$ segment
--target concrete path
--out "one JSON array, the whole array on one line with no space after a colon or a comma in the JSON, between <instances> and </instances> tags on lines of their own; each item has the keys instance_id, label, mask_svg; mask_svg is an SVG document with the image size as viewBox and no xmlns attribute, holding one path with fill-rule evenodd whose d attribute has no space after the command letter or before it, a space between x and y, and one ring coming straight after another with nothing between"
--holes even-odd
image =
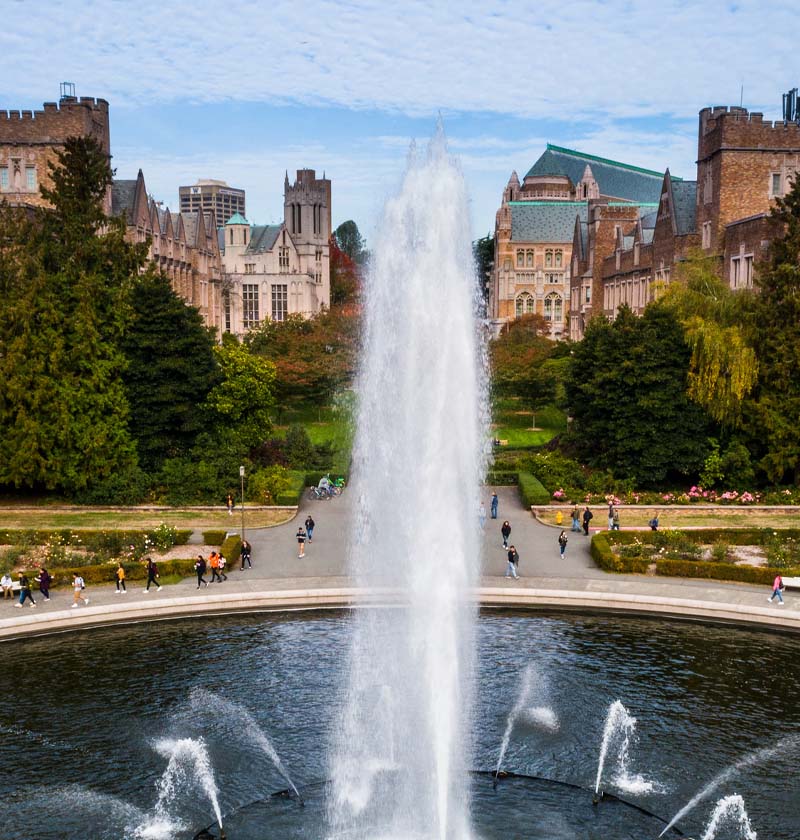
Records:
<instances>
[{"instance_id":1,"label":"concrete path","mask_svg":"<svg viewBox=\"0 0 800 840\"><path fill-rule=\"evenodd\" d=\"M141 585L130 584L127 595L117 595L112 585L87 589L91 604L73 609L71 590L55 589L48 604L34 591L38 607L17 609L8 601L0 603L0 638L85 626L211 612L297 608L305 606L344 606L365 601L365 593L354 588L347 574L346 559L352 496L348 491L331 501L303 501L295 519L280 526L245 531L253 547L253 568L243 572L232 562L228 580L197 591L194 578L145 594ZM589 538L567 530L569 541L565 558L560 558L557 540L560 529L539 523L520 503L516 488L498 488L499 504L498 520L486 519L480 588L475 596L484 604L527 607L570 606L586 609L613 609L685 615L790 627L800 630L800 594L788 594L785 607L766 603L770 591L765 587L711 581L605 573L594 565L589 552ZM510 540L520 553L520 581L504 578L507 562L499 529L505 518L513 526ZM316 523L313 542L306 545L306 557L298 559L295 532L310 512ZM487 512L492 488L484 492Z\"/></svg>"}]
</instances>

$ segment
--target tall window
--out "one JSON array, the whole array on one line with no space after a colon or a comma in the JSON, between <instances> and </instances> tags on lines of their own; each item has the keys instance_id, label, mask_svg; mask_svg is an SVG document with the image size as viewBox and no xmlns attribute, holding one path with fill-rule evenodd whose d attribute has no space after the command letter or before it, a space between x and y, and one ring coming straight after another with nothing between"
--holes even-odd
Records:
<instances>
[{"instance_id":1,"label":"tall window","mask_svg":"<svg viewBox=\"0 0 800 840\"><path fill-rule=\"evenodd\" d=\"M5 167L0 167L0 190L8 190L9 186L9 170L7 166L3 166Z\"/></svg>"},{"instance_id":2,"label":"tall window","mask_svg":"<svg viewBox=\"0 0 800 840\"><path fill-rule=\"evenodd\" d=\"M321 263L322 261L323 252L321 248L317 248L315 251L315 260L317 263Z\"/></svg>"},{"instance_id":3,"label":"tall window","mask_svg":"<svg viewBox=\"0 0 800 840\"><path fill-rule=\"evenodd\" d=\"M222 294L223 300L224 322L224 328L225 332L230 333L231 331L231 311L230 292L226 289Z\"/></svg>"},{"instance_id":4,"label":"tall window","mask_svg":"<svg viewBox=\"0 0 800 840\"><path fill-rule=\"evenodd\" d=\"M781 173L771 173L771 196L775 197L778 196L782 196L783 194Z\"/></svg>"},{"instance_id":5,"label":"tall window","mask_svg":"<svg viewBox=\"0 0 800 840\"><path fill-rule=\"evenodd\" d=\"M743 276L743 284L745 288L752 288L753 282L753 269L754 259L753 255L748 255L744 257Z\"/></svg>"},{"instance_id":6,"label":"tall window","mask_svg":"<svg viewBox=\"0 0 800 840\"><path fill-rule=\"evenodd\" d=\"M246 274L254 274L255 272L255 264L251 263L246 263L244 266L245 271L243 272Z\"/></svg>"},{"instance_id":7,"label":"tall window","mask_svg":"<svg viewBox=\"0 0 800 840\"><path fill-rule=\"evenodd\" d=\"M524 251L522 250L518 250L517 253L517 266L519 267L523 267L524 265Z\"/></svg>"},{"instance_id":8,"label":"tall window","mask_svg":"<svg viewBox=\"0 0 800 840\"><path fill-rule=\"evenodd\" d=\"M530 314L534 312L534 299L531 294L524 292L517 297L515 307L516 316L519 317L525 314Z\"/></svg>"},{"instance_id":9,"label":"tall window","mask_svg":"<svg viewBox=\"0 0 800 840\"><path fill-rule=\"evenodd\" d=\"M559 250L556 250L555 255L555 263L556 267L561 267L563 259L563 251Z\"/></svg>"},{"instance_id":10,"label":"tall window","mask_svg":"<svg viewBox=\"0 0 800 840\"><path fill-rule=\"evenodd\" d=\"M260 320L259 313L259 301L258 284L242 284L242 290L243 312L243 325L244 329L249 329L258 326Z\"/></svg>"},{"instance_id":11,"label":"tall window","mask_svg":"<svg viewBox=\"0 0 800 840\"><path fill-rule=\"evenodd\" d=\"M288 247L279 247L279 268L289 268L289 251Z\"/></svg>"},{"instance_id":12,"label":"tall window","mask_svg":"<svg viewBox=\"0 0 800 840\"><path fill-rule=\"evenodd\" d=\"M283 321L286 319L288 306L288 286L284 284L282 285L273 285L271 291L272 320L277 321Z\"/></svg>"},{"instance_id":13,"label":"tall window","mask_svg":"<svg viewBox=\"0 0 800 840\"><path fill-rule=\"evenodd\" d=\"M545 267L552 267L553 263L553 251L548 249L545 253Z\"/></svg>"},{"instance_id":14,"label":"tall window","mask_svg":"<svg viewBox=\"0 0 800 840\"><path fill-rule=\"evenodd\" d=\"M534 254L533 250L528 250L526 253L526 264L529 268L533 266L533 262Z\"/></svg>"},{"instance_id":15,"label":"tall window","mask_svg":"<svg viewBox=\"0 0 800 840\"><path fill-rule=\"evenodd\" d=\"M731 268L730 283L731 287L735 289L739 288L741 273L741 257L734 257L731 261Z\"/></svg>"},{"instance_id":16,"label":"tall window","mask_svg":"<svg viewBox=\"0 0 800 840\"><path fill-rule=\"evenodd\" d=\"M34 191L37 189L36 180L36 170L34 166L26 166L26 185L28 191Z\"/></svg>"},{"instance_id":17,"label":"tall window","mask_svg":"<svg viewBox=\"0 0 800 840\"><path fill-rule=\"evenodd\" d=\"M711 221L705 221L702 226L702 248L706 249L711 247Z\"/></svg>"},{"instance_id":18,"label":"tall window","mask_svg":"<svg viewBox=\"0 0 800 840\"><path fill-rule=\"evenodd\" d=\"M544 304L544 316L547 321L561 321L563 315L562 298L554 292L545 297Z\"/></svg>"}]
</instances>

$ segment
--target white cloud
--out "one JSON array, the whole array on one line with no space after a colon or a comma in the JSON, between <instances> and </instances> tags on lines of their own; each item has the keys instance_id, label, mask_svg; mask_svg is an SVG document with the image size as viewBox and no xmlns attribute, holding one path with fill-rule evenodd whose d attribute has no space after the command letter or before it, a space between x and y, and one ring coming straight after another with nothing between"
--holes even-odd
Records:
<instances>
[{"instance_id":1,"label":"white cloud","mask_svg":"<svg viewBox=\"0 0 800 840\"><path fill-rule=\"evenodd\" d=\"M725 2L621 0L540 0L536 3L477 0L443 3L414 0L392 5L378 0L303 0L204 2L200 0L143 0L139 2L38 0L5 4L0 39L0 78L6 95L36 99L54 87L53 68L85 91L99 92L119 105L158 101L301 103L430 115L438 110L580 120L655 114L687 115L707 103L736 101L743 82L746 105L779 107L779 93L797 79L786 77L786 68L796 65L796 4L788 0Z\"/></svg>"}]
</instances>

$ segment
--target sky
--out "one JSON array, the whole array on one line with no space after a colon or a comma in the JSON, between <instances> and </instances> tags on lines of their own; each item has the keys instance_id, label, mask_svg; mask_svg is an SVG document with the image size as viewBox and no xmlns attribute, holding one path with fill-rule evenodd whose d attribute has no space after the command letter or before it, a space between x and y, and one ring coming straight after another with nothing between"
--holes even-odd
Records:
<instances>
[{"instance_id":1,"label":"sky","mask_svg":"<svg viewBox=\"0 0 800 840\"><path fill-rule=\"evenodd\" d=\"M308 166L332 178L333 227L352 217L368 239L384 202L399 183L410 141L425 144L441 114L452 153L460 160L470 193L474 236L491 232L501 193L513 169L521 178L550 143L694 179L698 110L708 105L741 103L771 119L781 119L781 94L800 82L796 43L796 4L791 0L722 2L718 0L580 0L417 2L366 0L227 0L213 3L199 0L0 0L0 109L35 109L59 96L59 81L75 82L77 95L101 97L110 102L112 155L118 178L133 178L141 167L150 194L177 209L178 186L216 177L247 191L247 216L252 223L281 221L283 174Z\"/></svg>"}]
</instances>

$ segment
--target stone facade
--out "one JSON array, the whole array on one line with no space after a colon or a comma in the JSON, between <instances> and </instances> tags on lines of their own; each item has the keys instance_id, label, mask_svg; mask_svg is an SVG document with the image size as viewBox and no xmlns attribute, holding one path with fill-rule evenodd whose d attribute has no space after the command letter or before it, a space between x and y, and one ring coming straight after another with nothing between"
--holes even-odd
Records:
<instances>
[{"instance_id":1,"label":"stone facade","mask_svg":"<svg viewBox=\"0 0 800 840\"><path fill-rule=\"evenodd\" d=\"M109 107L107 100L88 97L63 96L58 103L45 102L41 111L0 111L0 199L16 205L34 207L47 205L40 193L41 187L52 187L49 166L57 163L57 154L68 137L93 136L110 157ZM111 197L108 193L105 209L107 213L110 209Z\"/></svg>"},{"instance_id":2,"label":"stone facade","mask_svg":"<svg viewBox=\"0 0 800 840\"><path fill-rule=\"evenodd\" d=\"M242 335L265 319L282 321L291 313L309 317L330 306L331 181L325 177L318 179L314 170L298 170L296 181L291 185L287 174L284 186L284 222L278 225L259 226L250 224L240 214L231 218L219 232L224 274L224 282L221 323L223 331Z\"/></svg>"},{"instance_id":3,"label":"stone facade","mask_svg":"<svg viewBox=\"0 0 800 840\"><path fill-rule=\"evenodd\" d=\"M114 180L112 187L112 213L126 220L128 241L141 243L149 241L149 259L168 277L175 292L189 304L197 308L208 326L221 330L222 292L222 274L216 220L213 212L172 213L148 197L143 175L141 169L134 180Z\"/></svg>"}]
</instances>

